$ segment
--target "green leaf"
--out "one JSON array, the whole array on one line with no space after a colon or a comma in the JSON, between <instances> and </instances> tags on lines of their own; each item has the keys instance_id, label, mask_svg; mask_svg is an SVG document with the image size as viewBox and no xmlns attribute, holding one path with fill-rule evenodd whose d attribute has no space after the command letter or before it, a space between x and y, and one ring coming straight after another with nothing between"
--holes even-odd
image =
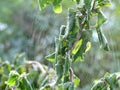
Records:
<instances>
[{"instance_id":1,"label":"green leaf","mask_svg":"<svg viewBox=\"0 0 120 90\"><path fill-rule=\"evenodd\" d=\"M62 11L62 5L61 7L62 0L54 0L53 4L54 8L54 12L57 13L61 13Z\"/></svg>"},{"instance_id":2,"label":"green leaf","mask_svg":"<svg viewBox=\"0 0 120 90\"><path fill-rule=\"evenodd\" d=\"M96 29L97 29L98 36L100 44L101 47L105 49L104 50L108 51L109 49L106 38L105 37L103 33L101 32L100 27L106 20L106 19L102 12L100 11L98 14L98 20Z\"/></svg>"},{"instance_id":3,"label":"green leaf","mask_svg":"<svg viewBox=\"0 0 120 90\"><path fill-rule=\"evenodd\" d=\"M39 4L40 10L44 9L48 4L52 4L53 2L53 0L39 0Z\"/></svg>"},{"instance_id":4,"label":"green leaf","mask_svg":"<svg viewBox=\"0 0 120 90\"><path fill-rule=\"evenodd\" d=\"M84 0L85 6L87 11L90 11L91 5L91 0Z\"/></svg>"},{"instance_id":5,"label":"green leaf","mask_svg":"<svg viewBox=\"0 0 120 90\"><path fill-rule=\"evenodd\" d=\"M112 75L111 74L107 72L105 73L105 77Z\"/></svg>"},{"instance_id":6,"label":"green leaf","mask_svg":"<svg viewBox=\"0 0 120 90\"><path fill-rule=\"evenodd\" d=\"M101 10L99 13L98 11L98 17L97 28L98 28L107 20Z\"/></svg>"},{"instance_id":7,"label":"green leaf","mask_svg":"<svg viewBox=\"0 0 120 90\"><path fill-rule=\"evenodd\" d=\"M72 54L76 54L80 48L82 44L82 39L80 39L76 44L73 50L72 49Z\"/></svg>"},{"instance_id":8,"label":"green leaf","mask_svg":"<svg viewBox=\"0 0 120 90\"><path fill-rule=\"evenodd\" d=\"M74 83L70 82L66 82L66 83L59 84L60 90L74 90ZM59 89L58 88L58 90L59 90Z\"/></svg>"},{"instance_id":9,"label":"green leaf","mask_svg":"<svg viewBox=\"0 0 120 90\"><path fill-rule=\"evenodd\" d=\"M55 52L45 57L45 59L46 59L51 62L54 63L55 61Z\"/></svg>"},{"instance_id":10,"label":"green leaf","mask_svg":"<svg viewBox=\"0 0 120 90\"><path fill-rule=\"evenodd\" d=\"M54 9L54 12L57 13L61 13L62 11L62 4L61 6L62 0L39 0L39 6L41 11L43 9L49 4L53 5Z\"/></svg>"},{"instance_id":11,"label":"green leaf","mask_svg":"<svg viewBox=\"0 0 120 90\"><path fill-rule=\"evenodd\" d=\"M76 12L75 13L74 9L69 9L68 21L67 24L68 22L68 27L67 27L70 32L75 26L76 18L75 20Z\"/></svg>"},{"instance_id":12,"label":"green leaf","mask_svg":"<svg viewBox=\"0 0 120 90\"><path fill-rule=\"evenodd\" d=\"M51 90L52 88L48 85L46 85L42 87L38 90Z\"/></svg>"},{"instance_id":13,"label":"green leaf","mask_svg":"<svg viewBox=\"0 0 120 90\"><path fill-rule=\"evenodd\" d=\"M11 71L9 75L9 79L4 83L6 84L10 87L16 86L19 82L18 80L19 76L18 72L14 71Z\"/></svg>"},{"instance_id":14,"label":"green leaf","mask_svg":"<svg viewBox=\"0 0 120 90\"><path fill-rule=\"evenodd\" d=\"M57 5L61 3L63 1L61 0L54 0L53 3L53 5Z\"/></svg>"},{"instance_id":15,"label":"green leaf","mask_svg":"<svg viewBox=\"0 0 120 90\"><path fill-rule=\"evenodd\" d=\"M80 83L80 80L76 75L73 80L75 86L77 87Z\"/></svg>"},{"instance_id":16,"label":"green leaf","mask_svg":"<svg viewBox=\"0 0 120 90\"><path fill-rule=\"evenodd\" d=\"M68 73L70 66L70 61L68 57L65 59L64 72L63 71L64 75L68 74Z\"/></svg>"},{"instance_id":17,"label":"green leaf","mask_svg":"<svg viewBox=\"0 0 120 90\"><path fill-rule=\"evenodd\" d=\"M16 77L12 76L14 77L9 78L7 82L4 83L6 84L10 87L16 86L18 82L17 77Z\"/></svg>"},{"instance_id":18,"label":"green leaf","mask_svg":"<svg viewBox=\"0 0 120 90\"><path fill-rule=\"evenodd\" d=\"M75 13L74 9L69 9L68 17L66 29L65 36L66 37L67 37L69 33L70 35L73 30L74 30L76 21L75 15L76 17L76 11Z\"/></svg>"},{"instance_id":19,"label":"green leaf","mask_svg":"<svg viewBox=\"0 0 120 90\"><path fill-rule=\"evenodd\" d=\"M109 76L105 76L105 81L110 85L110 89L111 87L112 89L117 81L116 79L117 75L116 74L112 74Z\"/></svg>"},{"instance_id":20,"label":"green leaf","mask_svg":"<svg viewBox=\"0 0 120 90\"><path fill-rule=\"evenodd\" d=\"M74 83L71 83L69 87L69 90L74 90Z\"/></svg>"},{"instance_id":21,"label":"green leaf","mask_svg":"<svg viewBox=\"0 0 120 90\"><path fill-rule=\"evenodd\" d=\"M59 51L60 49L60 45L61 43L59 39L57 38L55 38L55 48L56 46L55 51L55 63L57 63Z\"/></svg>"},{"instance_id":22,"label":"green leaf","mask_svg":"<svg viewBox=\"0 0 120 90\"><path fill-rule=\"evenodd\" d=\"M41 10L46 7L46 3L47 5L46 0L39 0L39 4L40 10Z\"/></svg>"},{"instance_id":23,"label":"green leaf","mask_svg":"<svg viewBox=\"0 0 120 90\"><path fill-rule=\"evenodd\" d=\"M56 63L58 64L55 64L56 71L57 75L57 82L62 78L64 69L63 67L62 60L60 60Z\"/></svg>"},{"instance_id":24,"label":"green leaf","mask_svg":"<svg viewBox=\"0 0 120 90\"><path fill-rule=\"evenodd\" d=\"M60 30L60 35L64 35L65 33L66 26L65 25L61 25Z\"/></svg>"},{"instance_id":25,"label":"green leaf","mask_svg":"<svg viewBox=\"0 0 120 90\"><path fill-rule=\"evenodd\" d=\"M91 33L88 31L84 31L86 30L82 31L81 40L82 38L82 44L78 51L77 52L73 57L74 58L73 61L83 61L84 54L85 54L88 49L90 49L89 35Z\"/></svg>"},{"instance_id":26,"label":"green leaf","mask_svg":"<svg viewBox=\"0 0 120 90\"><path fill-rule=\"evenodd\" d=\"M107 51L109 51L109 47L106 39L104 35L101 31L99 27L97 30L98 38L100 43L100 47Z\"/></svg>"},{"instance_id":27,"label":"green leaf","mask_svg":"<svg viewBox=\"0 0 120 90\"><path fill-rule=\"evenodd\" d=\"M62 86L63 85L57 85L55 88L55 90L64 90Z\"/></svg>"},{"instance_id":28,"label":"green leaf","mask_svg":"<svg viewBox=\"0 0 120 90\"><path fill-rule=\"evenodd\" d=\"M14 63L16 66L23 65L26 59L26 54L24 53L20 53L22 54L18 54L15 56Z\"/></svg>"},{"instance_id":29,"label":"green leaf","mask_svg":"<svg viewBox=\"0 0 120 90\"><path fill-rule=\"evenodd\" d=\"M110 74L111 73L106 73L104 77L105 78L102 78L95 83L91 90L115 90L113 89L117 90L115 88L117 84L117 80L118 82L117 78L119 74L120 73L116 73Z\"/></svg>"},{"instance_id":30,"label":"green leaf","mask_svg":"<svg viewBox=\"0 0 120 90\"><path fill-rule=\"evenodd\" d=\"M80 1L81 0L74 0L72 1L77 2L78 5Z\"/></svg>"},{"instance_id":31,"label":"green leaf","mask_svg":"<svg viewBox=\"0 0 120 90\"><path fill-rule=\"evenodd\" d=\"M24 72L22 75L21 73L20 80L21 78L20 82L20 86L21 90L33 90L33 89L30 83L27 78L26 74Z\"/></svg>"},{"instance_id":32,"label":"green leaf","mask_svg":"<svg viewBox=\"0 0 120 90\"><path fill-rule=\"evenodd\" d=\"M62 5L60 4L56 5L54 7L54 12L57 13L61 13L62 11Z\"/></svg>"},{"instance_id":33,"label":"green leaf","mask_svg":"<svg viewBox=\"0 0 120 90\"><path fill-rule=\"evenodd\" d=\"M12 69L11 66L10 62L9 61L5 61L4 64L4 74L7 75L8 75L11 69ZM0 65L0 67L1 67L1 66Z\"/></svg>"},{"instance_id":34,"label":"green leaf","mask_svg":"<svg viewBox=\"0 0 120 90\"><path fill-rule=\"evenodd\" d=\"M111 6L111 4L110 0L97 0L98 2L98 6L100 7L107 6Z\"/></svg>"},{"instance_id":35,"label":"green leaf","mask_svg":"<svg viewBox=\"0 0 120 90\"><path fill-rule=\"evenodd\" d=\"M99 80L99 81L95 83L93 87L92 86L91 90L102 90L105 86L106 88L106 86L103 81Z\"/></svg>"},{"instance_id":36,"label":"green leaf","mask_svg":"<svg viewBox=\"0 0 120 90\"><path fill-rule=\"evenodd\" d=\"M45 78L42 82L40 87L42 88L43 87L46 85L49 79L48 75L46 78L45 76Z\"/></svg>"}]
</instances>

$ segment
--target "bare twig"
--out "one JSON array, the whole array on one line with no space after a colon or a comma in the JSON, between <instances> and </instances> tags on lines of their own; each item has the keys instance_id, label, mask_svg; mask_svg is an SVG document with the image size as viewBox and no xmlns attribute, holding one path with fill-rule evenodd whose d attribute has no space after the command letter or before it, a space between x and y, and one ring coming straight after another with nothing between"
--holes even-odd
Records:
<instances>
[{"instance_id":1,"label":"bare twig","mask_svg":"<svg viewBox=\"0 0 120 90\"><path fill-rule=\"evenodd\" d=\"M73 81L74 74L72 68L70 66L69 70L70 76L70 82L74 82Z\"/></svg>"},{"instance_id":2,"label":"bare twig","mask_svg":"<svg viewBox=\"0 0 120 90\"><path fill-rule=\"evenodd\" d=\"M32 64L33 66L33 64L37 66L43 74L46 74L46 72L42 65L38 62L36 61L27 61L28 64Z\"/></svg>"}]
</instances>

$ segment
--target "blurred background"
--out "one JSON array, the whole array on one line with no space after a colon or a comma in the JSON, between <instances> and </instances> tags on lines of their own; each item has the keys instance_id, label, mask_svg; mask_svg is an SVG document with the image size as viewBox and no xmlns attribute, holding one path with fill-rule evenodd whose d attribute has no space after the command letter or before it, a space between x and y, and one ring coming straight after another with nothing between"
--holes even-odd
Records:
<instances>
[{"instance_id":1,"label":"blurred background","mask_svg":"<svg viewBox=\"0 0 120 90\"><path fill-rule=\"evenodd\" d=\"M66 23L67 15L67 9L73 5L72 0L68 2L67 0L63 0L63 12L60 14L55 14L52 9L52 6L47 6L43 11L39 11L39 8L37 0L0 0L0 58L1 56L0 62L8 61L11 64L13 64L17 55L24 53L26 58L26 60L35 60L45 65L52 67L52 65L50 62L46 61L44 57L50 53L54 52L54 40L58 35L60 26ZM74 72L81 80L78 90L90 90L93 84L94 80L101 78L106 72L110 72L111 73L120 71L120 26L120 1L118 0L112 0L112 6L110 7L104 8L103 10L105 14L108 19L106 23L102 26L103 30L104 33L107 38L109 46L110 46L110 50L111 51L107 52L99 48L99 44L96 33L92 35L97 38L93 39L92 40L92 47L90 51L85 55L85 60L82 62L78 62L73 65ZM1 80L2 75L2 71L0 69L0 82L3 83Z\"/></svg>"}]
</instances>

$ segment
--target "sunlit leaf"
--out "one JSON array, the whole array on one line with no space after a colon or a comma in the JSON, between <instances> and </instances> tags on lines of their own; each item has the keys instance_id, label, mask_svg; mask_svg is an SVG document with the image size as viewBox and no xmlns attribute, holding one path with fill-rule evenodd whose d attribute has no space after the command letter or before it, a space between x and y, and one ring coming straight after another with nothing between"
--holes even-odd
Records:
<instances>
[{"instance_id":1,"label":"sunlit leaf","mask_svg":"<svg viewBox=\"0 0 120 90\"><path fill-rule=\"evenodd\" d=\"M86 49L90 49L90 43L87 42L89 42L89 32L87 31L83 31L81 36L82 42L82 44L77 52L74 56L74 60L72 61L83 61L84 55L86 53ZM88 46L87 44L88 43Z\"/></svg>"},{"instance_id":2,"label":"sunlit leaf","mask_svg":"<svg viewBox=\"0 0 120 90\"><path fill-rule=\"evenodd\" d=\"M48 4L52 4L53 2L53 0L39 0L39 4L40 10L44 9Z\"/></svg>"},{"instance_id":3,"label":"sunlit leaf","mask_svg":"<svg viewBox=\"0 0 120 90\"><path fill-rule=\"evenodd\" d=\"M44 9L46 6L50 4L54 6L54 12L57 13L61 13L62 11L62 5L61 4L62 0L39 0L39 4L40 10Z\"/></svg>"},{"instance_id":4,"label":"sunlit leaf","mask_svg":"<svg viewBox=\"0 0 120 90\"><path fill-rule=\"evenodd\" d=\"M55 62L55 52L45 57L47 60L53 63Z\"/></svg>"},{"instance_id":5,"label":"sunlit leaf","mask_svg":"<svg viewBox=\"0 0 120 90\"><path fill-rule=\"evenodd\" d=\"M91 42L88 41L86 45L86 49L85 52L89 51L91 47Z\"/></svg>"},{"instance_id":6,"label":"sunlit leaf","mask_svg":"<svg viewBox=\"0 0 120 90\"><path fill-rule=\"evenodd\" d=\"M15 71L11 71L9 75L9 79L5 82L8 86L12 87L17 85L19 83L18 78L19 78L19 74Z\"/></svg>"},{"instance_id":7,"label":"sunlit leaf","mask_svg":"<svg viewBox=\"0 0 120 90\"><path fill-rule=\"evenodd\" d=\"M105 75L105 77L110 76L110 73L106 72Z\"/></svg>"},{"instance_id":8,"label":"sunlit leaf","mask_svg":"<svg viewBox=\"0 0 120 90\"><path fill-rule=\"evenodd\" d=\"M100 7L107 6L111 6L111 4L110 0L98 0L98 4Z\"/></svg>"},{"instance_id":9,"label":"sunlit leaf","mask_svg":"<svg viewBox=\"0 0 120 90\"><path fill-rule=\"evenodd\" d=\"M76 44L73 50L72 49L72 54L76 54L80 48L82 44L82 39L80 39Z\"/></svg>"},{"instance_id":10,"label":"sunlit leaf","mask_svg":"<svg viewBox=\"0 0 120 90\"><path fill-rule=\"evenodd\" d=\"M75 86L77 87L80 83L80 80L76 75L73 80Z\"/></svg>"},{"instance_id":11,"label":"sunlit leaf","mask_svg":"<svg viewBox=\"0 0 120 90\"><path fill-rule=\"evenodd\" d=\"M55 5L54 8L54 12L57 13L61 13L62 11L62 7L60 3L59 5Z\"/></svg>"}]
</instances>

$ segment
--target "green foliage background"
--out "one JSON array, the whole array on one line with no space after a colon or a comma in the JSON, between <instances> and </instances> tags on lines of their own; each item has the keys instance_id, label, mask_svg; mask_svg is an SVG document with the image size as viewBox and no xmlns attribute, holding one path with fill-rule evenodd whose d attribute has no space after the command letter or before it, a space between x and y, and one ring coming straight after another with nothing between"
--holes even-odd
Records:
<instances>
[{"instance_id":1,"label":"green foliage background","mask_svg":"<svg viewBox=\"0 0 120 90\"><path fill-rule=\"evenodd\" d=\"M38 0L32 1L34 0L0 0L0 58L1 56L0 63L0 89L4 90L5 87L4 80L5 82L8 78L9 71L14 69L17 70L20 74L25 71L29 71L31 75L28 75L28 78L33 87L37 89L44 83L41 83L41 79L45 77L40 76L42 72L37 69L30 66L26 67L26 62L30 60L38 61L39 62L45 65L47 65L43 67L47 70L49 69L46 67L52 67L52 65L50 62L46 61L44 57L50 53L54 50L54 37L58 35L60 25L65 23L67 13L67 8L73 5L73 3L64 0L63 5L63 7L64 11L60 14L54 14L54 13L51 6L50 5L41 12L39 11L39 7L37 1ZM112 5L110 8L104 9L104 13L105 13L108 19L108 23L107 21L103 26L103 31L107 37L110 48L111 51L107 52L106 52L101 49L99 49L99 45L97 37L92 42L92 49L85 55L85 59L84 62L80 63L74 63L73 68L75 72L75 73L81 80L79 87L82 90L88 90L92 87L94 79L98 79L103 76L106 72L110 72L111 73L120 71L120 44L119 46L120 40L119 38L120 34L120 28L119 30L120 22L120 16L119 18L120 13L119 8L120 10L120 5L119 7L120 1L118 0L114 0L113 2L112 0ZM94 35L96 36L96 32ZM50 73L54 71L49 72Z\"/></svg>"}]
</instances>

